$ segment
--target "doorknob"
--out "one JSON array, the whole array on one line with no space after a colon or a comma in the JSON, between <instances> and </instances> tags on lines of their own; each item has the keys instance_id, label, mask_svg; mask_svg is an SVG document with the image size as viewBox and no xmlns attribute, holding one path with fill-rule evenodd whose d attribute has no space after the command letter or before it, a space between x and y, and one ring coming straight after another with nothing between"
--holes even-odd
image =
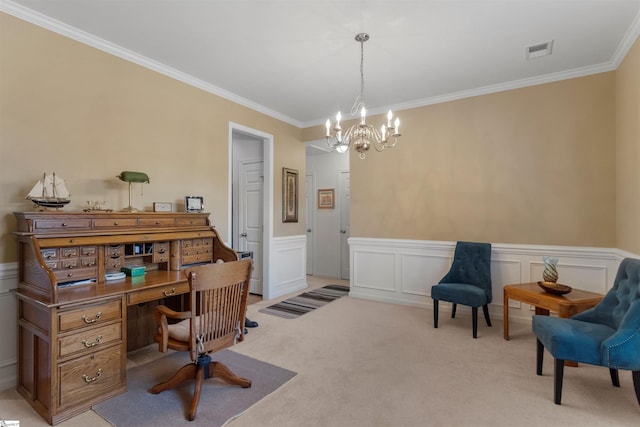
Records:
<instances>
[{"instance_id":1,"label":"doorknob","mask_svg":"<svg viewBox=\"0 0 640 427\"><path fill-rule=\"evenodd\" d=\"M346 230L340 230L340 233L345 234L346 234Z\"/></svg>"},{"instance_id":2,"label":"doorknob","mask_svg":"<svg viewBox=\"0 0 640 427\"><path fill-rule=\"evenodd\" d=\"M243 233L242 232L241 237L247 237L247 233Z\"/></svg>"},{"instance_id":3,"label":"doorknob","mask_svg":"<svg viewBox=\"0 0 640 427\"><path fill-rule=\"evenodd\" d=\"M306 228L308 229L305 231L310 232L313 230L311 228Z\"/></svg>"}]
</instances>

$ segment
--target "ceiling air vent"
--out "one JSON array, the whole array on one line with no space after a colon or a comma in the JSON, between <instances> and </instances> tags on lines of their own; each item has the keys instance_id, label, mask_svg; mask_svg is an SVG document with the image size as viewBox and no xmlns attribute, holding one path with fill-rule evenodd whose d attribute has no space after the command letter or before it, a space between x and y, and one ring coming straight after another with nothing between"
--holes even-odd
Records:
<instances>
[{"instance_id":1,"label":"ceiling air vent","mask_svg":"<svg viewBox=\"0 0 640 427\"><path fill-rule=\"evenodd\" d=\"M552 53L553 40L548 41L525 47L526 57L527 60L549 55Z\"/></svg>"}]
</instances>

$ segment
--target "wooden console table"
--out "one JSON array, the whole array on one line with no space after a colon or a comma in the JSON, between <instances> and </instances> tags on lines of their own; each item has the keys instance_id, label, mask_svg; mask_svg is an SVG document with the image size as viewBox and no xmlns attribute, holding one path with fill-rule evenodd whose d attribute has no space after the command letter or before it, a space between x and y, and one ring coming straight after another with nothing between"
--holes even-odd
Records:
<instances>
[{"instance_id":1,"label":"wooden console table","mask_svg":"<svg viewBox=\"0 0 640 427\"><path fill-rule=\"evenodd\" d=\"M19 280L15 293L18 301L18 392L52 425L85 411L95 404L123 392L126 385L126 351L151 342L155 325L152 315L153 307L160 302L178 307L183 304L182 295L189 292L188 282L182 270L191 265L238 259L236 252L224 245L215 228L210 225L207 213L149 213L65 212L15 212L19 229L14 234L18 242ZM106 281L106 275L133 266L145 266L146 274Z\"/></svg>"},{"instance_id":2,"label":"wooden console table","mask_svg":"<svg viewBox=\"0 0 640 427\"><path fill-rule=\"evenodd\" d=\"M570 293L563 295L556 295L546 292L536 283L525 283L523 284L513 284L504 286L504 297L503 301L504 311L504 339L509 341L509 298L535 306L535 314L544 315L549 315L550 311L556 312L560 318L567 318L597 305L605 295L577 289L573 289Z\"/></svg>"}]
</instances>

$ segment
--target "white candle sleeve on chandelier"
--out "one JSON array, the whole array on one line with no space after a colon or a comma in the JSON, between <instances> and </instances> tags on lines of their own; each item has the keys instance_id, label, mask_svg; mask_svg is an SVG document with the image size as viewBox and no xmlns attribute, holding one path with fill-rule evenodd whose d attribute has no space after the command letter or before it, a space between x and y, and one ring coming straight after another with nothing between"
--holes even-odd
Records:
<instances>
[{"instance_id":1,"label":"white candle sleeve on chandelier","mask_svg":"<svg viewBox=\"0 0 640 427\"><path fill-rule=\"evenodd\" d=\"M395 134L398 135L399 133L399 118L396 117L395 122Z\"/></svg>"},{"instance_id":2,"label":"white candle sleeve on chandelier","mask_svg":"<svg viewBox=\"0 0 640 427\"><path fill-rule=\"evenodd\" d=\"M327 119L326 124L326 137L330 137L330 121L331 120Z\"/></svg>"},{"instance_id":3,"label":"white candle sleeve on chandelier","mask_svg":"<svg viewBox=\"0 0 640 427\"><path fill-rule=\"evenodd\" d=\"M390 109L387 115L387 119L388 119L387 123L387 127L391 128L392 119L393 115L391 110Z\"/></svg>"}]
</instances>

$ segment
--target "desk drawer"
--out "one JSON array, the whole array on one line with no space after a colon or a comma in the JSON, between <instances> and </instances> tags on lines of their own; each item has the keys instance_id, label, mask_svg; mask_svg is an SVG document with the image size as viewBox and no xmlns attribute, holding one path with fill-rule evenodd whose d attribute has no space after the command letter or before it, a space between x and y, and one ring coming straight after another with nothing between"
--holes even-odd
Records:
<instances>
[{"instance_id":1,"label":"desk drawer","mask_svg":"<svg viewBox=\"0 0 640 427\"><path fill-rule=\"evenodd\" d=\"M59 357L64 357L76 352L87 351L94 351L99 350L111 344L122 340L122 328L121 321L110 325L92 328L63 337L59 337L58 342L58 349Z\"/></svg>"},{"instance_id":2,"label":"desk drawer","mask_svg":"<svg viewBox=\"0 0 640 427\"><path fill-rule=\"evenodd\" d=\"M182 261L183 265L193 264L195 263L212 262L213 260L213 254L211 253L202 253L204 254L187 255L183 256L183 260Z\"/></svg>"},{"instance_id":3,"label":"desk drawer","mask_svg":"<svg viewBox=\"0 0 640 427\"><path fill-rule=\"evenodd\" d=\"M91 230L91 223L90 219L80 219L74 218L76 219L43 220L34 220L34 230L45 230L56 231L73 230L77 231L82 230Z\"/></svg>"},{"instance_id":4,"label":"desk drawer","mask_svg":"<svg viewBox=\"0 0 640 427\"><path fill-rule=\"evenodd\" d=\"M44 260L49 260L58 259L58 248L53 248L49 249L45 249L41 250L41 253Z\"/></svg>"},{"instance_id":5,"label":"desk drawer","mask_svg":"<svg viewBox=\"0 0 640 427\"><path fill-rule=\"evenodd\" d=\"M58 282L61 283L79 280L94 278L97 276L97 269L94 267L77 268L72 265L67 264L67 265L62 267L64 268L58 270L54 270L55 277ZM74 260L67 260L72 264L77 264L78 260L76 259Z\"/></svg>"},{"instance_id":6,"label":"desk drawer","mask_svg":"<svg viewBox=\"0 0 640 427\"><path fill-rule=\"evenodd\" d=\"M137 218L122 218L118 219L110 218L112 219L104 218L99 219L94 219L93 224L95 229L119 229L128 228L135 229L137 226Z\"/></svg>"},{"instance_id":7,"label":"desk drawer","mask_svg":"<svg viewBox=\"0 0 640 427\"><path fill-rule=\"evenodd\" d=\"M96 398L117 386L124 386L125 377L122 366L122 355L121 346L115 346L62 364L58 365L59 391L59 407L76 405L80 402Z\"/></svg>"},{"instance_id":8,"label":"desk drawer","mask_svg":"<svg viewBox=\"0 0 640 427\"><path fill-rule=\"evenodd\" d=\"M180 227L193 226L203 226L207 225L207 219L205 218L177 218L176 221L176 225Z\"/></svg>"},{"instance_id":9,"label":"desk drawer","mask_svg":"<svg viewBox=\"0 0 640 427\"><path fill-rule=\"evenodd\" d=\"M133 292L128 294L128 300L127 305L132 305L161 299L167 297L187 293L189 292L189 285L187 281L183 283L180 283L171 285Z\"/></svg>"},{"instance_id":10,"label":"desk drawer","mask_svg":"<svg viewBox=\"0 0 640 427\"><path fill-rule=\"evenodd\" d=\"M116 257L123 256L124 254L124 245L110 245L105 247L105 256L108 257Z\"/></svg>"},{"instance_id":11,"label":"desk drawer","mask_svg":"<svg viewBox=\"0 0 640 427\"><path fill-rule=\"evenodd\" d=\"M149 227L175 227L175 218L142 218L138 220L138 226L142 228Z\"/></svg>"},{"instance_id":12,"label":"desk drawer","mask_svg":"<svg viewBox=\"0 0 640 427\"><path fill-rule=\"evenodd\" d=\"M93 305L88 305L71 310L59 313L59 324L58 328L61 332L83 327L99 325L108 321L122 318L121 300L117 299Z\"/></svg>"}]
</instances>

